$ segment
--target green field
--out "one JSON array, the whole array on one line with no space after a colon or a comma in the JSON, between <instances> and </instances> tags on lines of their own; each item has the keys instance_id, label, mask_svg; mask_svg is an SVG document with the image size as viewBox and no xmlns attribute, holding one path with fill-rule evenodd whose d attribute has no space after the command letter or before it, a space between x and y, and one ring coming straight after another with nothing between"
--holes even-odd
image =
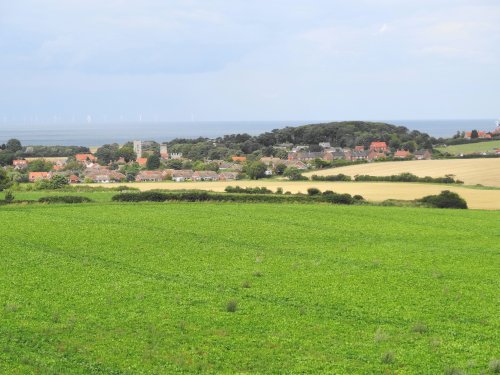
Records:
<instances>
[{"instance_id":1,"label":"green field","mask_svg":"<svg viewBox=\"0 0 500 375\"><path fill-rule=\"evenodd\" d=\"M500 148L500 140L496 140L492 141L489 141L450 146L437 148L438 151L449 153L453 155L461 154L465 154L486 152L490 152L495 149Z\"/></svg>"},{"instance_id":2,"label":"green field","mask_svg":"<svg viewBox=\"0 0 500 375\"><path fill-rule=\"evenodd\" d=\"M229 373L441 374L458 368L469 374L489 373L491 361L500 358L500 211L465 211L403 208L314 205L216 204L102 204L1 206L0 279L0 373L17 374L91 373L116 374L194 372ZM235 312L226 311L230 300L238 304Z\"/></svg>"}]
</instances>

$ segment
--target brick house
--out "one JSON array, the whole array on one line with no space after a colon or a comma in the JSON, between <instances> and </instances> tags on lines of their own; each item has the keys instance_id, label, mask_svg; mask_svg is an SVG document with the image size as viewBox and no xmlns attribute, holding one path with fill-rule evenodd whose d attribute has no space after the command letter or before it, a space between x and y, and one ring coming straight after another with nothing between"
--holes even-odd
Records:
<instances>
[{"instance_id":1,"label":"brick house","mask_svg":"<svg viewBox=\"0 0 500 375\"><path fill-rule=\"evenodd\" d=\"M386 142L371 142L369 149L370 151L383 152L388 152L389 150L387 145Z\"/></svg>"}]
</instances>

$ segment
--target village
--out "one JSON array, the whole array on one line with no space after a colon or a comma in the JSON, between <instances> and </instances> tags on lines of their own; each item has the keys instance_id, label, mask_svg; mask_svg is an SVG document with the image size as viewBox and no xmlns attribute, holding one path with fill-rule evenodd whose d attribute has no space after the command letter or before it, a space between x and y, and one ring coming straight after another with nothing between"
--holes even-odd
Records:
<instances>
[{"instance_id":1,"label":"village","mask_svg":"<svg viewBox=\"0 0 500 375\"><path fill-rule=\"evenodd\" d=\"M28 182L34 183L41 180L48 180L59 175L66 177L69 184L88 183L137 182L157 182L170 180L175 182L192 181L231 181L246 178L244 167L250 160L246 155L234 155L226 160L204 160L205 165L210 165L210 169L206 170L184 169L182 165L189 165L191 160L183 157L182 153L169 152L167 143L159 144L159 163L151 167L148 162L157 152L153 150L156 143L152 141L133 141L134 159L130 160L121 157L117 160L104 165L93 152L76 154L72 157L16 159L12 163L13 169L21 173L28 170L29 165L35 161L42 160L51 166L51 170L37 171L29 171L27 175ZM302 145L295 146L289 143L276 145L274 148L287 151L287 158L269 157L262 157L256 161L265 166L265 178L283 174L286 169L295 169L300 172L316 168L320 165L328 165L328 163L341 160L347 163L355 163L372 162L386 160L430 160L433 154L428 150L418 150L412 153L405 150L391 151L386 142L376 141L370 144L368 148L357 146L353 149L349 148L333 147L327 142L319 143L317 148L322 151L310 151L310 146ZM167 161L179 160L178 169L166 167ZM130 173L130 167L135 167L136 173Z\"/></svg>"}]
</instances>

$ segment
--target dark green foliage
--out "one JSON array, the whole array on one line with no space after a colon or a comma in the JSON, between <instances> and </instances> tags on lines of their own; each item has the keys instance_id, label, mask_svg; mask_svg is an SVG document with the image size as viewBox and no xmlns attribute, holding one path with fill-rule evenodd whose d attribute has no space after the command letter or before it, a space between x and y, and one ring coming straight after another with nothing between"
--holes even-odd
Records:
<instances>
[{"instance_id":1,"label":"dark green foliage","mask_svg":"<svg viewBox=\"0 0 500 375\"><path fill-rule=\"evenodd\" d=\"M314 175L310 178L314 181L350 181L352 180L351 176L346 175L342 174L337 174L339 175L335 175L323 176Z\"/></svg>"},{"instance_id":2,"label":"dark green foliage","mask_svg":"<svg viewBox=\"0 0 500 375\"><path fill-rule=\"evenodd\" d=\"M77 146L32 146L21 154L25 157L70 157L76 154L81 154L90 153L89 147Z\"/></svg>"},{"instance_id":3,"label":"dark green foliage","mask_svg":"<svg viewBox=\"0 0 500 375\"><path fill-rule=\"evenodd\" d=\"M384 176L356 175L354 178L355 181L377 181L400 182L419 182L428 183L459 184L463 184L463 181L457 180L450 176L440 177L433 178L429 176L423 177L419 177L411 173L402 173L398 175Z\"/></svg>"},{"instance_id":4,"label":"dark green foliage","mask_svg":"<svg viewBox=\"0 0 500 375\"><path fill-rule=\"evenodd\" d=\"M285 164L279 163L281 164L277 164L274 170L275 174L278 175L283 175L286 169L287 168Z\"/></svg>"},{"instance_id":5,"label":"dark green foliage","mask_svg":"<svg viewBox=\"0 0 500 375\"><path fill-rule=\"evenodd\" d=\"M1 168L0 169L0 191L2 191L7 188L11 185L11 181L9 179L5 170Z\"/></svg>"},{"instance_id":6,"label":"dark green foliage","mask_svg":"<svg viewBox=\"0 0 500 375\"><path fill-rule=\"evenodd\" d=\"M328 194L324 194L322 195L322 199L323 201L335 204L341 204L350 205L355 203L355 201L351 195L346 193L347 194L340 194L332 192L328 192Z\"/></svg>"},{"instance_id":7,"label":"dark green foliage","mask_svg":"<svg viewBox=\"0 0 500 375\"><path fill-rule=\"evenodd\" d=\"M92 202L92 200L86 197L80 196L50 196L46 197L43 197L38 200L38 202L43 203L55 204L56 203L65 203L69 204L82 203Z\"/></svg>"},{"instance_id":8,"label":"dark green foliage","mask_svg":"<svg viewBox=\"0 0 500 375\"><path fill-rule=\"evenodd\" d=\"M249 194L272 194L273 192L267 188L265 187L250 187L242 188L239 186L231 187L233 186L227 186L224 190L228 193Z\"/></svg>"},{"instance_id":9,"label":"dark green foliage","mask_svg":"<svg viewBox=\"0 0 500 375\"><path fill-rule=\"evenodd\" d=\"M6 144L6 151L14 153L22 150L22 146L21 142L17 139L10 139Z\"/></svg>"},{"instance_id":10,"label":"dark green foliage","mask_svg":"<svg viewBox=\"0 0 500 375\"><path fill-rule=\"evenodd\" d=\"M308 195L313 196L322 194L321 193L321 191L319 189L315 188L309 188L307 191Z\"/></svg>"},{"instance_id":11,"label":"dark green foliage","mask_svg":"<svg viewBox=\"0 0 500 375\"><path fill-rule=\"evenodd\" d=\"M253 161L255 162L250 162L246 163L243 169L243 172L247 174L249 178L255 180L266 177L265 173L267 169L267 167L264 163L257 161Z\"/></svg>"},{"instance_id":12,"label":"dark green foliage","mask_svg":"<svg viewBox=\"0 0 500 375\"><path fill-rule=\"evenodd\" d=\"M237 301L233 300L232 300L228 302L226 306L226 311L229 312L233 313L236 312L237 308Z\"/></svg>"},{"instance_id":13,"label":"dark green foliage","mask_svg":"<svg viewBox=\"0 0 500 375\"><path fill-rule=\"evenodd\" d=\"M478 131L475 129L471 131L471 139L477 139L479 135L478 136Z\"/></svg>"},{"instance_id":14,"label":"dark green foliage","mask_svg":"<svg viewBox=\"0 0 500 375\"><path fill-rule=\"evenodd\" d=\"M15 154L13 153L1 151L0 154L0 166L7 166L12 165L13 160L15 159Z\"/></svg>"},{"instance_id":15,"label":"dark green foliage","mask_svg":"<svg viewBox=\"0 0 500 375\"><path fill-rule=\"evenodd\" d=\"M432 195L424 197L418 201L423 203L432 207L441 208L446 208L467 209L467 202L456 193L447 190L442 192L438 195Z\"/></svg>"},{"instance_id":16,"label":"dark green foliage","mask_svg":"<svg viewBox=\"0 0 500 375\"><path fill-rule=\"evenodd\" d=\"M53 167L52 163L43 159L38 159L34 160L28 164L28 171L31 172L47 172L51 171Z\"/></svg>"},{"instance_id":17,"label":"dark green foliage","mask_svg":"<svg viewBox=\"0 0 500 375\"><path fill-rule=\"evenodd\" d=\"M298 168L294 167L288 167L283 174L286 177L288 177L288 179L293 181L308 180L308 178L302 175L302 173Z\"/></svg>"},{"instance_id":18,"label":"dark green foliage","mask_svg":"<svg viewBox=\"0 0 500 375\"><path fill-rule=\"evenodd\" d=\"M4 201L7 203L11 203L13 202L15 198L14 195L11 190L7 190L5 194Z\"/></svg>"},{"instance_id":19,"label":"dark green foliage","mask_svg":"<svg viewBox=\"0 0 500 375\"><path fill-rule=\"evenodd\" d=\"M358 201L363 201L365 200L363 196L359 195L354 195L353 198L354 199Z\"/></svg>"},{"instance_id":20,"label":"dark green foliage","mask_svg":"<svg viewBox=\"0 0 500 375\"><path fill-rule=\"evenodd\" d=\"M149 155L147 159L146 166L147 169L150 170L155 170L159 168L160 166L160 158L158 154L154 153L150 155Z\"/></svg>"},{"instance_id":21,"label":"dark green foliage","mask_svg":"<svg viewBox=\"0 0 500 375\"><path fill-rule=\"evenodd\" d=\"M119 146L116 142L112 144L106 144L97 149L97 150L94 155L97 157L99 163L103 165L106 165L110 163L119 159Z\"/></svg>"}]
</instances>

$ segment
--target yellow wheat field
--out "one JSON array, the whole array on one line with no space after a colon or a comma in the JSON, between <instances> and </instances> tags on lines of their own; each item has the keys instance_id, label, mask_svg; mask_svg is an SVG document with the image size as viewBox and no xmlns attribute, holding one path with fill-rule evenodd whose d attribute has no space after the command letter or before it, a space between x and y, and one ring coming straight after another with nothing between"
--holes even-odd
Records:
<instances>
[{"instance_id":1,"label":"yellow wheat field","mask_svg":"<svg viewBox=\"0 0 500 375\"><path fill-rule=\"evenodd\" d=\"M412 200L428 195L437 194L443 190L451 190L456 192L466 199L470 208L479 209L500 210L500 190L489 190L471 189L459 186L452 186L443 184L405 183L375 182L330 182L308 181L266 180L252 181L224 181L207 182L171 182L145 183L113 184L102 185L109 187L124 185L138 188L142 191L156 189L165 189L169 190L188 189L208 190L222 192L226 186L256 187L264 186L274 191L279 187L294 193L306 193L308 188L315 187L321 190L332 190L339 193L359 194L369 201L379 202L388 199Z\"/></svg>"},{"instance_id":2,"label":"yellow wheat field","mask_svg":"<svg viewBox=\"0 0 500 375\"><path fill-rule=\"evenodd\" d=\"M485 186L489 186L500 187L500 158L495 158L491 159L429 160L415 161L385 162L364 164L324 170L304 173L305 176L320 175L331 175L340 173L352 176L359 175L366 175L381 176L392 175L409 172L422 177L426 176L437 177L442 177L448 174L453 174L458 179L463 181L467 185L472 185L481 184Z\"/></svg>"}]
</instances>

